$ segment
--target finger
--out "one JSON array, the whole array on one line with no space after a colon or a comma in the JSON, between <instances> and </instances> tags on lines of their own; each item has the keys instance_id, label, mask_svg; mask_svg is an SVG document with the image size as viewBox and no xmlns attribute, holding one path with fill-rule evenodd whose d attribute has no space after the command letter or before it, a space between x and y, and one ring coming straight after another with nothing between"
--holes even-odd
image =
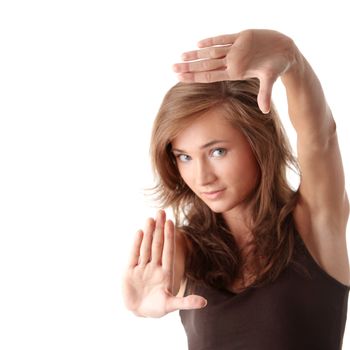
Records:
<instances>
[{"instance_id":1,"label":"finger","mask_svg":"<svg viewBox=\"0 0 350 350\"><path fill-rule=\"evenodd\" d=\"M164 270L169 272L173 272L174 258L175 251L174 246L175 248L175 242L174 225L172 221L168 220L165 225L165 237L163 253L162 259L162 263Z\"/></svg>"},{"instance_id":2,"label":"finger","mask_svg":"<svg viewBox=\"0 0 350 350\"><path fill-rule=\"evenodd\" d=\"M226 70L214 70L212 71L204 72L188 73L184 73L178 74L178 77L180 81L185 82L191 82L208 83L218 81L230 80L228 74Z\"/></svg>"},{"instance_id":3,"label":"finger","mask_svg":"<svg viewBox=\"0 0 350 350\"><path fill-rule=\"evenodd\" d=\"M196 295L188 295L190 296L182 297L170 297L167 302L166 309L167 313L178 310L182 310L199 309L204 308L207 304L207 300L204 298L200 296Z\"/></svg>"},{"instance_id":4,"label":"finger","mask_svg":"<svg viewBox=\"0 0 350 350\"><path fill-rule=\"evenodd\" d=\"M202 72L216 70L225 69L226 67L226 63L225 59L206 59L204 60L191 62L187 63L183 63L175 64L173 67L174 71L178 73L195 72Z\"/></svg>"},{"instance_id":5,"label":"finger","mask_svg":"<svg viewBox=\"0 0 350 350\"><path fill-rule=\"evenodd\" d=\"M143 237L143 232L142 230L138 230L135 236L130 258L129 263L129 267L133 268L138 264L140 253L140 249Z\"/></svg>"},{"instance_id":6,"label":"finger","mask_svg":"<svg viewBox=\"0 0 350 350\"><path fill-rule=\"evenodd\" d=\"M260 85L257 100L260 110L265 114L269 113L271 108L271 104L272 88L274 83L276 79L272 77L262 77L258 80L260 80Z\"/></svg>"},{"instance_id":7,"label":"finger","mask_svg":"<svg viewBox=\"0 0 350 350\"><path fill-rule=\"evenodd\" d=\"M215 45L224 45L233 44L238 37L239 35L238 33L236 34L228 34L212 37L206 38L199 41L197 45L201 48L207 47Z\"/></svg>"},{"instance_id":8,"label":"finger","mask_svg":"<svg viewBox=\"0 0 350 350\"><path fill-rule=\"evenodd\" d=\"M141 251L139 259L139 265L145 265L150 261L151 257L151 248L153 236L154 227L155 225L154 220L151 218L147 220L144 232L144 236L141 247Z\"/></svg>"},{"instance_id":9,"label":"finger","mask_svg":"<svg viewBox=\"0 0 350 350\"><path fill-rule=\"evenodd\" d=\"M166 216L164 211L160 210L157 214L155 229L153 238L152 247L152 263L159 264L161 264L162 254L163 250L164 234L164 228L165 218Z\"/></svg>"},{"instance_id":10,"label":"finger","mask_svg":"<svg viewBox=\"0 0 350 350\"><path fill-rule=\"evenodd\" d=\"M196 50L183 53L181 57L183 61L190 61L200 59L216 58L220 58L225 57L231 46L232 45L226 45L228 46L210 47L200 50Z\"/></svg>"}]
</instances>

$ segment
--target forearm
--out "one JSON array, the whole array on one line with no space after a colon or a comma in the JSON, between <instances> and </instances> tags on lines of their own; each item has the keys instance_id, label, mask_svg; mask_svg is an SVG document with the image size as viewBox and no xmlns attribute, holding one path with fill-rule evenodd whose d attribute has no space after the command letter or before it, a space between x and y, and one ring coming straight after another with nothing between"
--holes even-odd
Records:
<instances>
[{"instance_id":1,"label":"forearm","mask_svg":"<svg viewBox=\"0 0 350 350\"><path fill-rule=\"evenodd\" d=\"M310 65L294 44L293 47L295 60L292 66L280 77L286 89L289 115L292 123L297 133L298 137L308 138L313 141L325 142L334 133L335 125L331 111L328 105L320 82Z\"/></svg>"}]
</instances>

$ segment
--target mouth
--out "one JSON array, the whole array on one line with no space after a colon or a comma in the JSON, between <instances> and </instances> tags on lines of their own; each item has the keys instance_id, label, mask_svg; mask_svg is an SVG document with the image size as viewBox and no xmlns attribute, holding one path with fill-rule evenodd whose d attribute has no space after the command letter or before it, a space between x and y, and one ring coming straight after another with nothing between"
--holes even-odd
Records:
<instances>
[{"instance_id":1,"label":"mouth","mask_svg":"<svg viewBox=\"0 0 350 350\"><path fill-rule=\"evenodd\" d=\"M220 197L223 193L225 190L226 189L221 189L221 190L206 192L202 192L202 195L209 199L216 199Z\"/></svg>"}]
</instances>

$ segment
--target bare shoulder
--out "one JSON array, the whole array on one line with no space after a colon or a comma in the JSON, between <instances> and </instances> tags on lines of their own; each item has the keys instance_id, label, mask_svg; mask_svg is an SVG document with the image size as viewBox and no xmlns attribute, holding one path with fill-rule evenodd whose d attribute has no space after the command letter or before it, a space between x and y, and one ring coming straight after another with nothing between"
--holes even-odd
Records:
<instances>
[{"instance_id":1,"label":"bare shoulder","mask_svg":"<svg viewBox=\"0 0 350 350\"><path fill-rule=\"evenodd\" d=\"M180 228L176 228L175 235L175 258L174 283L173 294L181 298L184 294L184 289L186 281L185 280L185 274L186 258L188 254L188 245L184 233Z\"/></svg>"},{"instance_id":2,"label":"bare shoulder","mask_svg":"<svg viewBox=\"0 0 350 350\"><path fill-rule=\"evenodd\" d=\"M350 271L349 262L346 239L346 229L349 212L349 206L345 207L343 215L338 216L337 222L333 220L325 213L316 213L311 210L305 202L300 199L295 208L293 215L296 226L308 250L314 259L323 270L339 282L348 286L350 285Z\"/></svg>"}]
</instances>

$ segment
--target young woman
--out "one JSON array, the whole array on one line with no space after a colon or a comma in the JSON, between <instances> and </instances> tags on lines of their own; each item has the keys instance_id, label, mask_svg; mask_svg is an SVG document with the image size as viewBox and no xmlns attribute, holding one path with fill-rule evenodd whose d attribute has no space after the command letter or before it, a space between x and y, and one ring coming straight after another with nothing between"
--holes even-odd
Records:
<instances>
[{"instance_id":1,"label":"young woman","mask_svg":"<svg viewBox=\"0 0 350 350\"><path fill-rule=\"evenodd\" d=\"M349 214L349 203L345 189L345 182L335 123L318 78L293 41L279 32L267 30L246 30L239 33L206 39L199 42L199 49L183 54L184 62L173 65L181 81L166 94L154 124L151 145L151 155L158 182L155 188L162 207L173 207L175 223L166 219L164 210L159 211L155 220L149 218L144 229L137 232L123 284L123 291L126 307L137 315L145 317L160 317L178 309L188 337L189 350L208 349L280 349L341 349L346 319L350 277L346 240L346 227ZM293 155L282 125L271 101L273 83L280 77L286 89L290 119L297 133L297 160ZM294 191L288 182L285 174L288 167L299 171L300 186Z\"/></svg>"}]
</instances>

